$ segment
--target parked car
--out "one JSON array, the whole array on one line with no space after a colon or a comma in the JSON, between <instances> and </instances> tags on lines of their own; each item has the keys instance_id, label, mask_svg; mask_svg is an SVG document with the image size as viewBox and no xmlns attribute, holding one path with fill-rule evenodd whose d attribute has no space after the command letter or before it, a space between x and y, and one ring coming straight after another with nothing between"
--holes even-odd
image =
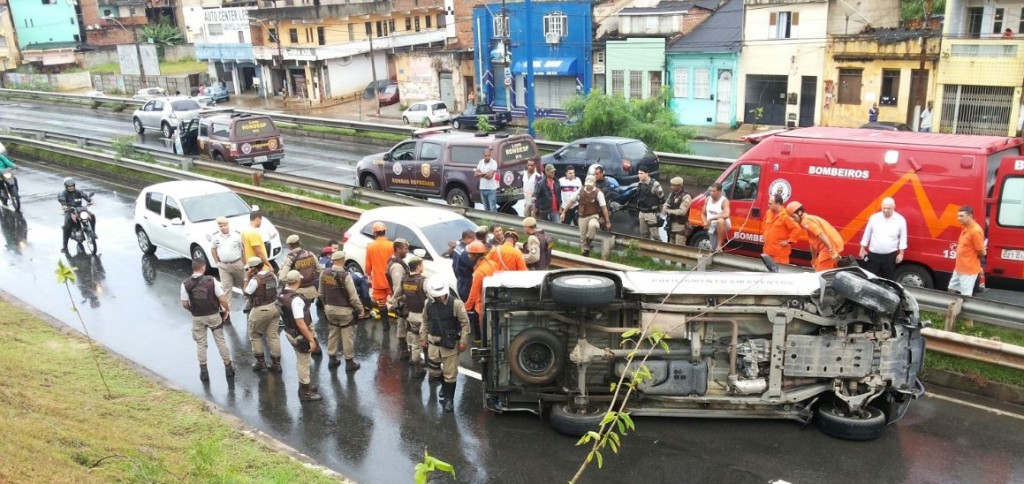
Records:
<instances>
[{"instance_id":1,"label":"parked car","mask_svg":"<svg viewBox=\"0 0 1024 484\"><path fill-rule=\"evenodd\" d=\"M503 211L508 211L523 195L521 174L525 169L529 158L539 162L539 153L533 138L527 135L451 133L451 128L431 128L417 131L412 138L399 143L389 151L368 156L359 161L356 166L356 175L360 185L369 189L380 190L425 198L442 198L452 206L471 207L480 202L479 183L473 172L486 149L491 149L493 158L497 161L500 174L497 202Z\"/></svg>"},{"instance_id":2,"label":"parked car","mask_svg":"<svg viewBox=\"0 0 1024 484\"><path fill-rule=\"evenodd\" d=\"M377 96L379 105L384 106L395 104L399 102L400 100L399 88L397 84L388 84L383 91L380 91Z\"/></svg>"},{"instance_id":3,"label":"parked car","mask_svg":"<svg viewBox=\"0 0 1024 484\"><path fill-rule=\"evenodd\" d=\"M152 87L148 88L139 89L133 97L133 99L138 100L149 100L158 97L165 97L169 95L169 94L164 88L160 87Z\"/></svg>"},{"instance_id":4,"label":"parked car","mask_svg":"<svg viewBox=\"0 0 1024 484\"><path fill-rule=\"evenodd\" d=\"M408 124L421 125L428 127L447 122L451 119L446 106L441 100L430 100L412 104L409 108L404 111L402 115L403 123Z\"/></svg>"},{"instance_id":5,"label":"parked car","mask_svg":"<svg viewBox=\"0 0 1024 484\"><path fill-rule=\"evenodd\" d=\"M147 102L140 108L134 111L132 116L134 128L137 134L144 134L146 129L159 129L165 138L170 138L180 122L198 118L201 107L195 100L185 97L173 97L169 98L156 98Z\"/></svg>"},{"instance_id":6,"label":"parked car","mask_svg":"<svg viewBox=\"0 0 1024 484\"><path fill-rule=\"evenodd\" d=\"M249 215L252 210L259 210L255 205L251 207L235 193L222 185L206 181L172 181L148 186L142 190L136 201L134 213L135 230L139 247L144 254L152 254L159 248L187 258L202 258L209 264L212 259L210 239L218 229L215 218L223 216L228 218L231 229L240 231L249 226ZM260 228L269 259L275 259L282 254L282 245L278 232L271 221L265 217Z\"/></svg>"},{"instance_id":7,"label":"parked car","mask_svg":"<svg viewBox=\"0 0 1024 484\"><path fill-rule=\"evenodd\" d=\"M374 89L374 80L368 83L364 90L364 99L368 100L373 99L374 95L384 91L385 88L390 84L396 83L396 79L378 79L376 82L376 89Z\"/></svg>"},{"instance_id":8,"label":"parked car","mask_svg":"<svg viewBox=\"0 0 1024 484\"><path fill-rule=\"evenodd\" d=\"M659 175L659 160L655 153L643 142L635 139L615 137L595 137L575 140L551 154L544 156L542 160L544 165L551 164L555 166L557 176L561 177L568 166L573 166L578 176L586 173L591 165L598 164L604 168L606 175L614 178L623 186L639 181L638 172L640 166L646 166L650 171L651 177L657 179Z\"/></svg>"},{"instance_id":9,"label":"parked car","mask_svg":"<svg viewBox=\"0 0 1024 484\"><path fill-rule=\"evenodd\" d=\"M215 161L232 162L245 166L260 165L266 170L276 170L284 156L284 146L281 134L270 116L244 113L214 112L182 123L179 136L182 154L207 157Z\"/></svg>"},{"instance_id":10,"label":"parked car","mask_svg":"<svg viewBox=\"0 0 1024 484\"><path fill-rule=\"evenodd\" d=\"M634 379L641 357L650 376L638 381L628 405L631 417L775 418L817 422L826 434L850 440L871 440L904 415L911 401L925 394L917 375L923 364L925 344L916 300L898 284L875 277L857 267L816 273L695 272L574 270L502 272L485 280L485 319L483 345L472 352L481 361L485 407L496 412L520 411L545 412L550 407L549 423L559 432L578 436L600 426L615 388L610 384ZM652 348L647 337L655 330L667 336Z\"/></svg>"},{"instance_id":11,"label":"parked car","mask_svg":"<svg viewBox=\"0 0 1024 484\"><path fill-rule=\"evenodd\" d=\"M862 129L869 129L889 131L913 131L912 127L905 123L886 121L879 121L865 124L859 127Z\"/></svg>"},{"instance_id":12,"label":"parked car","mask_svg":"<svg viewBox=\"0 0 1024 484\"><path fill-rule=\"evenodd\" d=\"M202 95L210 97L214 102L226 102L230 100L230 94L225 84L221 82L216 82L204 89Z\"/></svg>"},{"instance_id":13,"label":"parked car","mask_svg":"<svg viewBox=\"0 0 1024 484\"><path fill-rule=\"evenodd\" d=\"M502 128L511 123L512 119L511 112L507 110L495 110L489 105L483 104L481 105L470 105L461 113L455 116L452 120L452 126L456 129L461 129L465 128L472 129L476 129L478 125L478 116L484 116L491 125L496 128Z\"/></svg>"},{"instance_id":14,"label":"parked car","mask_svg":"<svg viewBox=\"0 0 1024 484\"><path fill-rule=\"evenodd\" d=\"M355 223L345 232L342 241L346 259L345 266L348 270L362 273L365 266L366 247L376 238L370 230L374 222L385 222L388 239L404 238L410 242L410 255L416 255L424 260L424 273L427 278L441 278L454 288L456 284L451 259L442 255L448 250L448 243L459 239L463 231L469 229L475 230L478 225L459 214L442 208L420 207L399 207L395 206L378 208L365 211Z\"/></svg>"}]
</instances>

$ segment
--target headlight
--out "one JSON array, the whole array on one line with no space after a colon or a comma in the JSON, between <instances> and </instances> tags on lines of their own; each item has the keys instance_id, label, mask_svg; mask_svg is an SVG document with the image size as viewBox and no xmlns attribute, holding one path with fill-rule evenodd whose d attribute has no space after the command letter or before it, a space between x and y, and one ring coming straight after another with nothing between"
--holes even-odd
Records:
<instances>
[{"instance_id":1,"label":"headlight","mask_svg":"<svg viewBox=\"0 0 1024 484\"><path fill-rule=\"evenodd\" d=\"M13 178L13 174L10 172L5 172L4 171L3 176L5 179L9 179Z\"/></svg>"},{"instance_id":2,"label":"headlight","mask_svg":"<svg viewBox=\"0 0 1024 484\"><path fill-rule=\"evenodd\" d=\"M87 212L81 212L81 218L84 220L88 220L90 217L89 213Z\"/></svg>"}]
</instances>

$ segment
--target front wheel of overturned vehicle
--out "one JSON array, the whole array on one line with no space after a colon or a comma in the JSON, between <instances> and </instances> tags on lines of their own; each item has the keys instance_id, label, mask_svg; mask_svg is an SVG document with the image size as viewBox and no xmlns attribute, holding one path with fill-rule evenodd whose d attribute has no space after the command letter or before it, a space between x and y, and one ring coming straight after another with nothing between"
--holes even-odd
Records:
<instances>
[{"instance_id":1,"label":"front wheel of overturned vehicle","mask_svg":"<svg viewBox=\"0 0 1024 484\"><path fill-rule=\"evenodd\" d=\"M604 407L591 405L581 407L571 403L556 403L552 408L549 417L549 423L554 430L560 433L571 436L578 437L583 435L590 431L597 431L606 413Z\"/></svg>"},{"instance_id":2,"label":"front wheel of overturned vehicle","mask_svg":"<svg viewBox=\"0 0 1024 484\"><path fill-rule=\"evenodd\" d=\"M562 371L566 357L566 349L565 344L560 337L550 330L543 328L530 328L521 332L513 338L509 346L510 362L510 369L513 375L524 384L531 385L546 385L554 382Z\"/></svg>"},{"instance_id":3,"label":"front wheel of overturned vehicle","mask_svg":"<svg viewBox=\"0 0 1024 484\"><path fill-rule=\"evenodd\" d=\"M842 439L863 441L877 439L882 433L886 425L886 418L881 409L868 405L864 406L861 414L852 414L844 410L834 401L826 401L820 405L814 417L819 427L825 434Z\"/></svg>"},{"instance_id":4,"label":"front wheel of overturned vehicle","mask_svg":"<svg viewBox=\"0 0 1024 484\"><path fill-rule=\"evenodd\" d=\"M872 282L851 272L840 272L835 275L832 287L836 294L867 308L876 311L886 314L891 314L899 307L900 299L892 290Z\"/></svg>"},{"instance_id":5,"label":"front wheel of overturned vehicle","mask_svg":"<svg viewBox=\"0 0 1024 484\"><path fill-rule=\"evenodd\" d=\"M573 274L559 277L551 281L551 294L555 304L575 306L597 306L611 302L616 297L616 285L614 281L602 276L587 274Z\"/></svg>"}]
</instances>

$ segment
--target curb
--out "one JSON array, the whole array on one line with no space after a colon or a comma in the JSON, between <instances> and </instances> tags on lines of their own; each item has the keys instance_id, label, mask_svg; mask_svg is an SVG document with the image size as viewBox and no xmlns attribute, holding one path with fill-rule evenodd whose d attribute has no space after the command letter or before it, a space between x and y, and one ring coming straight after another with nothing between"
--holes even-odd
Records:
<instances>
[{"instance_id":1,"label":"curb","mask_svg":"<svg viewBox=\"0 0 1024 484\"><path fill-rule=\"evenodd\" d=\"M1001 383L988 381L953 372L942 370L926 369L921 375L922 381L942 387L985 397L1004 402L1020 405L1024 405L1024 388Z\"/></svg>"},{"instance_id":2,"label":"curb","mask_svg":"<svg viewBox=\"0 0 1024 484\"><path fill-rule=\"evenodd\" d=\"M200 398L179 387L169 380L115 351L96 341L107 353L118 360L137 373L171 390L187 394L199 400L207 410L241 433L265 445L273 451L287 456L308 468L319 471L325 475L346 484L352 484L356 482L339 473L319 464L315 460L283 442L246 423L223 408L205 399ZM85 335L76 329L28 304L0 288L0 298L20 309L44 321L62 334L85 340Z\"/></svg>"}]
</instances>

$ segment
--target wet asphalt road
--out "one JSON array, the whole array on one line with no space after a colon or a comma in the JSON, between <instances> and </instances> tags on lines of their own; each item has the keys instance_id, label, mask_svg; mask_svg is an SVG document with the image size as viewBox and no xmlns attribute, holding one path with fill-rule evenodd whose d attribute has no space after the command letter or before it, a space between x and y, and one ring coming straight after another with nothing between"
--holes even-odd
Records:
<instances>
[{"instance_id":1,"label":"wet asphalt road","mask_svg":"<svg viewBox=\"0 0 1024 484\"><path fill-rule=\"evenodd\" d=\"M358 481L369 483L409 482L424 449L456 466L459 482L484 483L556 482L569 480L585 455L572 438L557 435L534 415L496 415L482 410L479 382L460 374L456 413L444 415L435 399L436 386L410 377L397 357L394 334L382 335L378 326L362 322L357 332L357 358L364 367L353 374L328 372L326 362L315 359L313 381L320 386L324 401L302 404L298 401L293 352L285 344L282 375L252 373L243 315L237 310L226 336L239 372L232 385L225 380L214 349L210 348L211 383L204 385L198 380L195 347L190 335L190 318L177 301L179 283L189 274L188 261L158 251L156 258L143 258L132 234L131 211L135 193L84 178L79 187L96 193L100 257L70 257L80 276L71 291L94 339L302 451L323 464ZM764 483L776 478L794 482L958 482L987 483L1024 482L1024 462L1017 457L1024 443L1024 410L1012 406L1010 416L932 396L912 404L908 415L874 442L856 443L837 440L793 422L752 420L637 419L638 432L626 438L620 456L605 452L605 469L590 468L585 482L703 482ZM24 167L18 172L23 195L23 216L0 208L0 222L6 250L0 251L0 288L78 329L79 324L53 272L59 258L60 214L54 199L62 176ZM462 366L477 370L466 358Z\"/></svg>"}]
</instances>

